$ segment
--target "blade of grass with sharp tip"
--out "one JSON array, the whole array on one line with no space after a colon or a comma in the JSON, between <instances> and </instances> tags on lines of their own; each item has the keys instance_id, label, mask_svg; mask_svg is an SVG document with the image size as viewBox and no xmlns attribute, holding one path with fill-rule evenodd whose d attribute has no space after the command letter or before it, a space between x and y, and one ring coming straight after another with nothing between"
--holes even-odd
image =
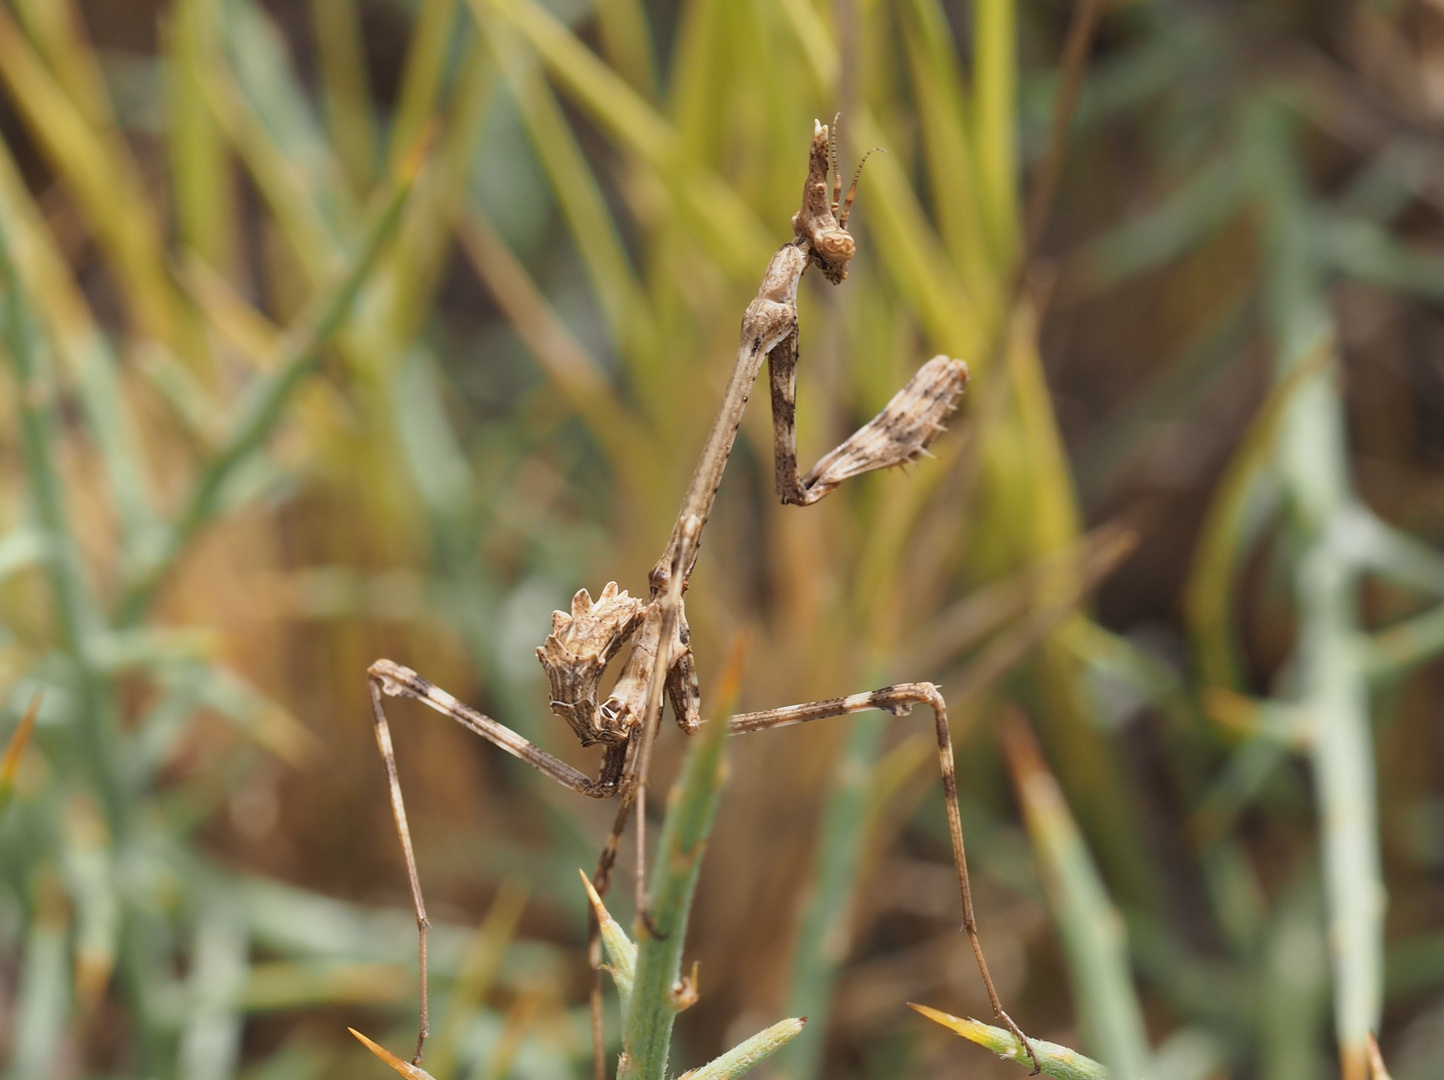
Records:
<instances>
[{"instance_id":1,"label":"blade of grass with sharp tip","mask_svg":"<svg viewBox=\"0 0 1444 1080\"><path fill-rule=\"evenodd\" d=\"M342 321L393 231L425 157L429 140L424 140L403 161L381 203L373 213L345 273L311 302L308 310L288 332L280 347L281 355L271 374L261 378L243 400L227 443L205 465L167 537L166 543L132 584L116 609L120 625L133 624L143 615L174 562L194 534L215 516L225 485L235 470L263 445L280 420L283 408L300 382L318 366L320 349Z\"/></svg>"},{"instance_id":2,"label":"blade of grass with sharp tip","mask_svg":"<svg viewBox=\"0 0 1444 1080\"><path fill-rule=\"evenodd\" d=\"M351 1034L378 1058L408 1080L436 1080L429 1072L418 1066L404 1061L353 1028L348 1028Z\"/></svg>"},{"instance_id":3,"label":"blade of grass with sharp tip","mask_svg":"<svg viewBox=\"0 0 1444 1080\"><path fill-rule=\"evenodd\" d=\"M1151 1058L1141 1008L1131 975L1123 925L1056 783L1046 765L1022 714L1013 710L1000 725L1000 738L1036 855L1049 903L1063 942L1085 1041L1104 1061L1112 1077L1141 1080Z\"/></svg>"},{"instance_id":4,"label":"blade of grass with sharp tip","mask_svg":"<svg viewBox=\"0 0 1444 1080\"><path fill-rule=\"evenodd\" d=\"M635 981L637 947L608 911L585 871L579 870L579 874L598 923L599 931L608 962L608 969L619 995L623 1027L627 1024Z\"/></svg>"},{"instance_id":5,"label":"blade of grass with sharp tip","mask_svg":"<svg viewBox=\"0 0 1444 1080\"><path fill-rule=\"evenodd\" d=\"M617 1080L664 1080L667 1073L672 1031L677 1012L686 1005L675 997L691 905L701 867L701 859L724 779L724 747L728 730L724 718L732 712L737 696L740 662L735 654L718 692L713 720L704 725L688 754L681 774L668 799L668 810L654 861L647 908L655 935L639 920L633 932L638 948L631 1007L623 1031L624 1065Z\"/></svg>"},{"instance_id":6,"label":"blade of grass with sharp tip","mask_svg":"<svg viewBox=\"0 0 1444 1080\"><path fill-rule=\"evenodd\" d=\"M1033 1063L1027 1051L1011 1032L969 1019L960 1018L923 1005L908 1003L919 1014L992 1051L1000 1057L1032 1069ZM1042 1074L1060 1080L1109 1080L1111 1074L1103 1065L1067 1047L1037 1039L1030 1039L1030 1045L1037 1055Z\"/></svg>"},{"instance_id":7,"label":"blade of grass with sharp tip","mask_svg":"<svg viewBox=\"0 0 1444 1080\"><path fill-rule=\"evenodd\" d=\"M791 1018L779 1022L754 1035L701 1068L684 1073L678 1080L735 1080L775 1053L803 1031L807 1022L806 1018Z\"/></svg>"}]
</instances>

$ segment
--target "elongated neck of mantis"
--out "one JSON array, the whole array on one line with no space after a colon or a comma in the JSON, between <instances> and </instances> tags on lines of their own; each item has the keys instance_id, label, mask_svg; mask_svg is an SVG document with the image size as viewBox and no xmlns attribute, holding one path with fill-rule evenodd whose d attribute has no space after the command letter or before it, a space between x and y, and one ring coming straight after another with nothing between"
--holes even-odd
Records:
<instances>
[{"instance_id":1,"label":"elongated neck of mantis","mask_svg":"<svg viewBox=\"0 0 1444 1080\"><path fill-rule=\"evenodd\" d=\"M666 549L648 576L654 595L666 588L679 539L682 522L694 516L702 527L707 522L755 380L768 353L796 330L796 295L799 281L808 263L808 252L803 243L795 241L783 245L770 261L757 296L749 305L743 317L737 357L718 412L708 436ZM696 555L695 547L682 569L684 581L689 578Z\"/></svg>"}]
</instances>

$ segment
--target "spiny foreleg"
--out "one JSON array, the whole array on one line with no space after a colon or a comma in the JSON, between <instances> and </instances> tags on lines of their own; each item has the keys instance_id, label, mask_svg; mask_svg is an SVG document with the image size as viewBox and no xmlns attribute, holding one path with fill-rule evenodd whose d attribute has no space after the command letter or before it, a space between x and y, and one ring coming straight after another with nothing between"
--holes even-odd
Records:
<instances>
[{"instance_id":1,"label":"spiny foreleg","mask_svg":"<svg viewBox=\"0 0 1444 1080\"><path fill-rule=\"evenodd\" d=\"M944 429L943 422L954 410L969 381L966 363L940 355L930 359L873 419L817 462L805 477L801 475L796 461L795 406L798 339L795 332L769 355L769 367L774 430L774 453L778 496L784 504L807 505L817 502L849 477L914 461L927 454L927 448Z\"/></svg>"}]
</instances>

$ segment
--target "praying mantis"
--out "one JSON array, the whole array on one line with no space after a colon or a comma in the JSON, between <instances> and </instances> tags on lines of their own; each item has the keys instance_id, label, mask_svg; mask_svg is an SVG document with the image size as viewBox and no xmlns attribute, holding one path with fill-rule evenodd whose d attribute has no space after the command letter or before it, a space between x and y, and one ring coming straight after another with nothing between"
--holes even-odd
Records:
<instances>
[{"instance_id":1,"label":"praying mantis","mask_svg":"<svg viewBox=\"0 0 1444 1080\"><path fill-rule=\"evenodd\" d=\"M844 200L836 162L836 119L831 127L815 122L801 207L792 220L793 237L772 255L758 291L743 315L736 362L666 547L649 574L649 597L633 597L610 581L594 600L586 589L576 592L568 612L554 611L551 632L536 652L550 683L550 710L569 724L583 746L601 745L604 755L596 778L579 771L401 665L383 658L369 668L374 724L416 913L420 972L419 1030L412 1065L418 1066L428 1032L427 917L384 704L385 697L410 697L449 717L566 787L595 799L619 798L617 815L591 880L599 895L608 889L624 827L634 817L637 847L636 896L639 921L648 927L645 884L645 816L647 776L665 696L683 733L693 734L701 727L700 693L683 598L745 408L764 359L769 366L777 492L784 505L811 506L852 476L908 463L924 456L966 388L969 370L962 361L939 355L926 362L880 413L801 475L798 465L794 424L798 343L797 289L807 267L814 266L834 285L844 280L857 243L846 228L862 168L860 164ZM874 710L904 717L920 704L932 711L964 927L995 1016L1023 1043L1039 1069L1032 1046L1002 1007L980 944L969 882L946 703L935 684L912 681L842 697L736 715L726 721L731 734L744 734ZM594 915L590 935L592 1033L597 1080L607 1078L601 1026L600 945ZM609 694L601 701L600 683L611 662L630 644L631 650Z\"/></svg>"}]
</instances>

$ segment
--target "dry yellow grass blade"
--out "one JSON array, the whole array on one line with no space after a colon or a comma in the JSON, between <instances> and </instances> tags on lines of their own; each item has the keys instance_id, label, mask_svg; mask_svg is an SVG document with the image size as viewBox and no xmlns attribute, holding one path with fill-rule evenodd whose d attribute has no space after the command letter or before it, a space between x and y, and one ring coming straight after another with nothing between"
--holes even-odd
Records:
<instances>
[{"instance_id":1,"label":"dry yellow grass blade","mask_svg":"<svg viewBox=\"0 0 1444 1080\"><path fill-rule=\"evenodd\" d=\"M179 314L175 294L164 269L161 232L130 153L116 133L97 134L49 71L5 8L0 7L0 73L30 132L63 179L112 261L141 331L175 347L180 344Z\"/></svg>"},{"instance_id":2,"label":"dry yellow grass blade","mask_svg":"<svg viewBox=\"0 0 1444 1080\"><path fill-rule=\"evenodd\" d=\"M348 1031L377 1057L398 1073L409 1080L436 1080L425 1070L401 1059L353 1028L348 1027Z\"/></svg>"},{"instance_id":3,"label":"dry yellow grass blade","mask_svg":"<svg viewBox=\"0 0 1444 1080\"><path fill-rule=\"evenodd\" d=\"M32 733L41 702L41 695L37 693L10 739L0 760L0 814L6 809L14 793L14 784L21 759Z\"/></svg>"},{"instance_id":4,"label":"dry yellow grass blade","mask_svg":"<svg viewBox=\"0 0 1444 1080\"><path fill-rule=\"evenodd\" d=\"M970 1019L960 1018L930 1007L909 1002L908 1007L959 1035L992 1051L1000 1057L1031 1068L1032 1062L1022 1044L1008 1031ZM1058 1080L1108 1080L1109 1074L1101 1064L1065 1046L1035 1039L1030 1041L1037 1054L1042 1073Z\"/></svg>"}]
</instances>

